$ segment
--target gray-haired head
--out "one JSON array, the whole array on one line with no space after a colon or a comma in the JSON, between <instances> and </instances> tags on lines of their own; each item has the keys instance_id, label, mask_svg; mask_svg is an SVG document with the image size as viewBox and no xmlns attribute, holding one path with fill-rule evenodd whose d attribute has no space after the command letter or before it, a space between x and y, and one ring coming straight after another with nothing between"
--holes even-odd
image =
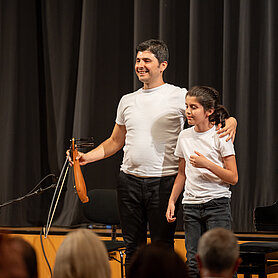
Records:
<instances>
[{"instance_id":1,"label":"gray-haired head","mask_svg":"<svg viewBox=\"0 0 278 278\"><path fill-rule=\"evenodd\" d=\"M237 242L237 239L233 232L230 231L223 228L215 228L210 230L203 234L198 243L197 255L200 259L203 267L208 270L214 272L219 273L226 270L232 269L235 265L239 257L239 246Z\"/></svg>"}]
</instances>

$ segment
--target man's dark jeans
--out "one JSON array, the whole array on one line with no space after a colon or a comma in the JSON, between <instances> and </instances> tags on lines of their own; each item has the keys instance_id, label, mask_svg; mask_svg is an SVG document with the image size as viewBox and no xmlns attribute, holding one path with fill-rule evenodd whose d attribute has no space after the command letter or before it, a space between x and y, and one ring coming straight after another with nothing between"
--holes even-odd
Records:
<instances>
[{"instance_id":1,"label":"man's dark jeans","mask_svg":"<svg viewBox=\"0 0 278 278\"><path fill-rule=\"evenodd\" d=\"M202 204L183 204L183 214L185 237L185 245L187 253L186 255L189 268L190 277L193 278L199 277L199 273L195 256L197 249L198 241L202 234L206 231L213 228L218 227L222 227L227 229L231 229L231 225L232 219L231 220L230 198L220 198L218 199L214 199L206 203Z\"/></svg>"},{"instance_id":2,"label":"man's dark jeans","mask_svg":"<svg viewBox=\"0 0 278 278\"><path fill-rule=\"evenodd\" d=\"M175 176L166 177L144 178L138 177L120 172L118 185L117 189L118 193L118 199L122 230L124 239L127 245L126 254L126 262L128 262L133 254L139 246L147 243L147 225L149 225L150 235L152 241L162 241L168 244L172 247L174 246L174 238L176 223L168 223L165 216L169 199L175 179Z\"/></svg>"}]
</instances>

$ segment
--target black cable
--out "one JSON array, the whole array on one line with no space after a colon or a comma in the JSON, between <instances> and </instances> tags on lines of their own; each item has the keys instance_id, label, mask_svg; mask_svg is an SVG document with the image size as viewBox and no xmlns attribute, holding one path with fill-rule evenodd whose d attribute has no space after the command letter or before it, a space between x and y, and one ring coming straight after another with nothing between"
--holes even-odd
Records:
<instances>
[{"instance_id":1,"label":"black cable","mask_svg":"<svg viewBox=\"0 0 278 278\"><path fill-rule=\"evenodd\" d=\"M45 180L49 177L51 176L56 177L56 175L51 173L52 174L49 174L42 179L31 191L27 193L28 194L32 193L32 191L33 191Z\"/></svg>"},{"instance_id":2,"label":"black cable","mask_svg":"<svg viewBox=\"0 0 278 278\"><path fill-rule=\"evenodd\" d=\"M13 203L16 202L23 200L26 198L36 194L38 194L44 191L54 187L56 186L56 184L52 184L52 185L44 189L40 188L36 191L34 191L44 180L51 176L56 176L53 174L49 174L43 178L33 189L23 196L19 197L15 199L13 199L2 204L0 204L0 208L4 207Z\"/></svg>"},{"instance_id":3,"label":"black cable","mask_svg":"<svg viewBox=\"0 0 278 278\"><path fill-rule=\"evenodd\" d=\"M53 276L51 267L46 255L43 243L42 236L43 230L43 226L40 232L40 240L43 253L44 257L45 260L48 266L50 273L51 277Z\"/></svg>"}]
</instances>

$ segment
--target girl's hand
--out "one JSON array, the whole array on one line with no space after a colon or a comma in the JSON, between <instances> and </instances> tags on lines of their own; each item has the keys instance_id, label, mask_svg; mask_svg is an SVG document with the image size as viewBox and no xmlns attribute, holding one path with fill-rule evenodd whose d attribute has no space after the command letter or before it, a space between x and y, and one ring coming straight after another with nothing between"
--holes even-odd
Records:
<instances>
[{"instance_id":1,"label":"girl's hand","mask_svg":"<svg viewBox=\"0 0 278 278\"><path fill-rule=\"evenodd\" d=\"M231 138L233 143L235 138L236 132L237 122L235 118L231 117L225 120L225 127L221 128L221 124L220 123L217 127L217 134L220 134L220 138L225 136L228 135L229 135L226 140L227 141L229 141Z\"/></svg>"},{"instance_id":2,"label":"girl's hand","mask_svg":"<svg viewBox=\"0 0 278 278\"><path fill-rule=\"evenodd\" d=\"M200 153L196 151L193 152L197 154L198 155L191 155L189 159L190 162L192 166L199 168L208 168L206 167L209 161L205 156Z\"/></svg>"},{"instance_id":3,"label":"girl's hand","mask_svg":"<svg viewBox=\"0 0 278 278\"><path fill-rule=\"evenodd\" d=\"M175 221L176 219L176 217L174 217L175 208L175 204L168 204L168 206L166 214L167 221L170 223Z\"/></svg>"}]
</instances>

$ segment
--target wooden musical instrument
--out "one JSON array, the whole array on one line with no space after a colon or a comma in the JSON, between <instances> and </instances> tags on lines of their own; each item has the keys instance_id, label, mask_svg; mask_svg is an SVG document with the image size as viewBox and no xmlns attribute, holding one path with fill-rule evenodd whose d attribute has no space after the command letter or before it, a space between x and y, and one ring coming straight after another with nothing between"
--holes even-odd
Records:
<instances>
[{"instance_id":1,"label":"wooden musical instrument","mask_svg":"<svg viewBox=\"0 0 278 278\"><path fill-rule=\"evenodd\" d=\"M72 138L72 144L71 148L72 154L72 159L74 163L73 166L74 170L75 186L77 193L82 203L86 203L90 200L89 199L87 195L87 190L84 178L80 167L79 160L76 160L78 153L77 145L75 144L75 140L76 139Z\"/></svg>"}]
</instances>

